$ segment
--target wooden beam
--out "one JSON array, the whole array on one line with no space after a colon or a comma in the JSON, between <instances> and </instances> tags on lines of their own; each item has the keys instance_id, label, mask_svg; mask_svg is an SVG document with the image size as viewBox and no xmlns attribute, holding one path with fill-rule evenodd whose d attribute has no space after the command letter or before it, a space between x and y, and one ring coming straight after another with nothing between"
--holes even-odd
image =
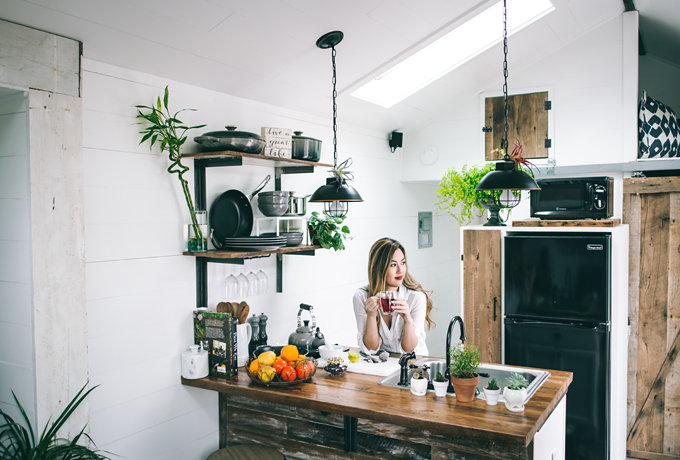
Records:
<instances>
[{"instance_id":1,"label":"wooden beam","mask_svg":"<svg viewBox=\"0 0 680 460\"><path fill-rule=\"evenodd\" d=\"M680 177L654 177L650 178L623 178L623 194L639 194L662 193L680 192Z\"/></svg>"},{"instance_id":2,"label":"wooden beam","mask_svg":"<svg viewBox=\"0 0 680 460\"><path fill-rule=\"evenodd\" d=\"M680 459L680 456L655 453L645 452L641 451L629 450L627 452L627 457L631 458L647 460L676 460Z\"/></svg>"}]
</instances>

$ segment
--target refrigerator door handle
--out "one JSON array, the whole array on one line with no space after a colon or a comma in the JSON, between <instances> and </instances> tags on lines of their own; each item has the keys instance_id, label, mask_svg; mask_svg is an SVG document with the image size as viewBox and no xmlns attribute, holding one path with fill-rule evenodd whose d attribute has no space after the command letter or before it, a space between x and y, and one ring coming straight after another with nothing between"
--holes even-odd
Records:
<instances>
[{"instance_id":1,"label":"refrigerator door handle","mask_svg":"<svg viewBox=\"0 0 680 460\"><path fill-rule=\"evenodd\" d=\"M505 317L505 323L508 324L535 325L550 325L572 327L579 327L579 328L595 330L602 332L606 332L609 331L609 323L594 324L573 322L571 323L553 322L547 321L525 320L517 320L510 318Z\"/></svg>"}]
</instances>

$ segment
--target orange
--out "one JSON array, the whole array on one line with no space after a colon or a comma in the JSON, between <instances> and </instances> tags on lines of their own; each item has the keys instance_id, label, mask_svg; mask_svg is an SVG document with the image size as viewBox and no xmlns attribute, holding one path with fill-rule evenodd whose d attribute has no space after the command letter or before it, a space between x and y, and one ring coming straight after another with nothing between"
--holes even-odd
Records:
<instances>
[{"instance_id":1,"label":"orange","mask_svg":"<svg viewBox=\"0 0 680 460\"><path fill-rule=\"evenodd\" d=\"M259 371L260 367L260 365L258 360L253 360L250 365L249 370L250 374L253 375L257 375Z\"/></svg>"},{"instance_id":2,"label":"orange","mask_svg":"<svg viewBox=\"0 0 680 460\"><path fill-rule=\"evenodd\" d=\"M285 361L290 362L294 362L298 359L299 355L297 347L293 345L287 345L282 348L281 352L281 356Z\"/></svg>"}]
</instances>

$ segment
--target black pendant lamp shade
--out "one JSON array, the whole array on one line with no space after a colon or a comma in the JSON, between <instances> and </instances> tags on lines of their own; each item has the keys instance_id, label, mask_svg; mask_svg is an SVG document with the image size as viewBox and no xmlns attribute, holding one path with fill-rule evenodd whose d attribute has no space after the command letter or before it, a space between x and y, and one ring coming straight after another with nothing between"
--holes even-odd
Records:
<instances>
[{"instance_id":1,"label":"black pendant lamp shade","mask_svg":"<svg viewBox=\"0 0 680 460\"><path fill-rule=\"evenodd\" d=\"M496 163L496 169L486 174L474 189L478 191L489 191L497 205L503 208L512 208L520 204L520 190L540 190L539 186L531 176L520 169L519 163L513 160L508 154L508 134L509 126L508 119L507 82L508 73L507 60L507 13L506 0L503 1L503 22L504 28L503 32L504 54L504 84L503 88L504 100L504 137L501 141L501 148L504 153L504 159Z\"/></svg>"},{"instance_id":2,"label":"black pendant lamp shade","mask_svg":"<svg viewBox=\"0 0 680 460\"><path fill-rule=\"evenodd\" d=\"M336 177L329 177L326 181L326 185L319 187L310 198L309 202L324 202L324 213L338 217L345 217L348 211L349 202L362 202L363 200L358 192L343 179ZM337 107L336 100L337 96L336 83L335 45L342 41L344 34L340 31L333 31L324 35L317 40L316 46L321 49L332 48L333 88L333 136L334 158L334 172L337 167ZM351 179L351 175L346 176Z\"/></svg>"}]
</instances>

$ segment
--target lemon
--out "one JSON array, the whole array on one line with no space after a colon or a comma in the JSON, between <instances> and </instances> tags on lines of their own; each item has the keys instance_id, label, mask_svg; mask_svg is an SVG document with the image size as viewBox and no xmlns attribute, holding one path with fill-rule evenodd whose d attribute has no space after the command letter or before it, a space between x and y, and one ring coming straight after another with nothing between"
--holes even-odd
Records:
<instances>
[{"instance_id":1,"label":"lemon","mask_svg":"<svg viewBox=\"0 0 680 460\"><path fill-rule=\"evenodd\" d=\"M354 362L358 361L359 357L360 357L359 353L353 350L350 350L348 353L348 357L350 362L354 363Z\"/></svg>"},{"instance_id":2,"label":"lemon","mask_svg":"<svg viewBox=\"0 0 680 460\"><path fill-rule=\"evenodd\" d=\"M277 356L276 355L273 351L268 351L261 353L258 357L258 362L259 362L261 366L272 366L275 361Z\"/></svg>"},{"instance_id":3,"label":"lemon","mask_svg":"<svg viewBox=\"0 0 680 460\"><path fill-rule=\"evenodd\" d=\"M264 382L270 382L276 375L276 371L273 367L269 366L263 366L259 371L259 379Z\"/></svg>"}]
</instances>

